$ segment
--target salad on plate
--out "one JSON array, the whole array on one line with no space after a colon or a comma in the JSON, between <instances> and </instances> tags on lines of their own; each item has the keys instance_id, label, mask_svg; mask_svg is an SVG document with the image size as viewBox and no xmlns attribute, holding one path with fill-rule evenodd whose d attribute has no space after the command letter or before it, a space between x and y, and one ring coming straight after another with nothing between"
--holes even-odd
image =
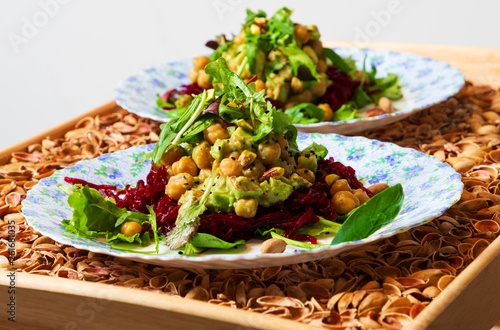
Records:
<instances>
[{"instance_id":1,"label":"salad on plate","mask_svg":"<svg viewBox=\"0 0 500 330\"><path fill-rule=\"evenodd\" d=\"M367 68L363 62L363 69L358 71L355 61L350 57L342 58L332 49L323 47L318 28L314 25L303 25L292 22L290 18L293 10L283 7L270 17L262 10L255 12L247 9L247 16L239 34L232 39L222 35L206 44L214 51L208 56L193 57L193 68L187 72L192 83L175 89L169 89L162 95L158 95L157 103L158 107L164 109L170 118L180 118L194 100L194 96L214 87L215 81L204 69L209 64L221 58L225 59L230 69L246 82L254 82L256 92L263 91L273 105L287 114L294 124L309 124L326 121L342 121L362 117L372 117L393 112L392 100L402 99L398 75L390 73L382 77L378 77L376 67Z\"/></svg>"},{"instance_id":2,"label":"salad on plate","mask_svg":"<svg viewBox=\"0 0 500 330\"><path fill-rule=\"evenodd\" d=\"M366 188L359 182L352 168L327 158L328 150L316 142L301 151L297 145L297 131L291 118L273 105L264 89L258 90L257 80L246 81L231 69L223 55L204 66L204 71L210 78L213 87L195 95L179 116L162 125L159 141L150 155L152 166L146 181L140 180L135 187L127 186L123 190L111 185L100 185L69 177L64 179L72 186L60 185L61 189L69 195L68 203L73 209L72 218L61 222L68 233L105 240L115 248L141 253L156 253L141 251L139 247L155 244L157 253L159 244L164 244L184 255L199 255L208 249L230 250L252 238L282 240L287 244L307 249L325 246L317 243L318 238L331 237L334 244L366 238L393 220L399 214L404 198L401 184L390 186L379 184ZM263 243L262 253L281 252L276 250L266 250ZM125 249L122 243L130 243Z\"/></svg>"}]
</instances>

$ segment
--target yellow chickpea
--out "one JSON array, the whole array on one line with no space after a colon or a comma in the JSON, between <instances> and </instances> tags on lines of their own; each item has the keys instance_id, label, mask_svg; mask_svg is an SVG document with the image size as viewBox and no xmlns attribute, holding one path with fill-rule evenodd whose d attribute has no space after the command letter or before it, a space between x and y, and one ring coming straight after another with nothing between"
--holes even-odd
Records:
<instances>
[{"instance_id":1,"label":"yellow chickpea","mask_svg":"<svg viewBox=\"0 0 500 330\"><path fill-rule=\"evenodd\" d=\"M220 169L223 175L228 176L240 176L242 173L243 168L241 164L236 159L228 158L224 158L220 163Z\"/></svg>"},{"instance_id":2,"label":"yellow chickpea","mask_svg":"<svg viewBox=\"0 0 500 330\"><path fill-rule=\"evenodd\" d=\"M326 92L326 81L324 77L321 77L319 82L318 82L310 88L312 94L317 97L323 96Z\"/></svg>"},{"instance_id":3,"label":"yellow chickpea","mask_svg":"<svg viewBox=\"0 0 500 330\"><path fill-rule=\"evenodd\" d=\"M141 233L142 229L142 225L137 222L131 221L129 221L122 224L120 230L122 234L127 236L130 237L134 236L136 234Z\"/></svg>"},{"instance_id":4,"label":"yellow chickpea","mask_svg":"<svg viewBox=\"0 0 500 330\"><path fill-rule=\"evenodd\" d=\"M213 160L214 160L210 152L211 149L208 143L209 142L204 141L203 142L199 144L193 149L192 158L198 168L203 169L210 169L212 165Z\"/></svg>"},{"instance_id":5,"label":"yellow chickpea","mask_svg":"<svg viewBox=\"0 0 500 330\"><path fill-rule=\"evenodd\" d=\"M246 33L242 32L240 34L234 37L234 40L235 44L239 45L243 43L245 39L245 34Z\"/></svg>"},{"instance_id":6,"label":"yellow chickpea","mask_svg":"<svg viewBox=\"0 0 500 330\"><path fill-rule=\"evenodd\" d=\"M174 146L168 150L162 157L161 160L161 164L167 166L171 165L182 157L182 149L178 146Z\"/></svg>"},{"instance_id":7,"label":"yellow chickpea","mask_svg":"<svg viewBox=\"0 0 500 330\"><path fill-rule=\"evenodd\" d=\"M327 71L327 66L325 60L321 59L320 59L317 64L316 71L319 73L323 73Z\"/></svg>"},{"instance_id":8,"label":"yellow chickpea","mask_svg":"<svg viewBox=\"0 0 500 330\"><path fill-rule=\"evenodd\" d=\"M339 176L335 174L330 174L326 176L325 179L326 184L331 187L335 181L337 181L339 178Z\"/></svg>"},{"instance_id":9,"label":"yellow chickpea","mask_svg":"<svg viewBox=\"0 0 500 330\"><path fill-rule=\"evenodd\" d=\"M302 25L297 24L294 28L294 34L296 39L303 43L307 43L309 41L310 35L306 27Z\"/></svg>"},{"instance_id":10,"label":"yellow chickpea","mask_svg":"<svg viewBox=\"0 0 500 330\"><path fill-rule=\"evenodd\" d=\"M194 69L192 69L188 71L188 75L191 80L191 83L193 83L197 82L198 78L198 70Z\"/></svg>"},{"instance_id":11,"label":"yellow chickpea","mask_svg":"<svg viewBox=\"0 0 500 330\"><path fill-rule=\"evenodd\" d=\"M199 57L194 57L192 60L193 66L195 70L203 70L208 63L210 63L210 61L208 57L206 56L197 56Z\"/></svg>"},{"instance_id":12,"label":"yellow chickpea","mask_svg":"<svg viewBox=\"0 0 500 330\"><path fill-rule=\"evenodd\" d=\"M191 175L192 176L196 176L198 173L198 168L192 158L188 157L182 157L180 160L172 164L172 170L175 176L181 173L187 173Z\"/></svg>"},{"instance_id":13,"label":"yellow chickpea","mask_svg":"<svg viewBox=\"0 0 500 330\"><path fill-rule=\"evenodd\" d=\"M257 154L259 159L265 164L271 164L279 159L281 155L281 149L279 144L275 142L271 141L267 141L259 144Z\"/></svg>"},{"instance_id":14,"label":"yellow chickpea","mask_svg":"<svg viewBox=\"0 0 500 330\"><path fill-rule=\"evenodd\" d=\"M330 191L331 196L334 196L337 192L342 191L346 191L351 192L352 190L347 181L348 180L343 179L339 179L332 184Z\"/></svg>"},{"instance_id":15,"label":"yellow chickpea","mask_svg":"<svg viewBox=\"0 0 500 330\"><path fill-rule=\"evenodd\" d=\"M315 181L315 174L311 170L303 168L300 168L296 170L297 174L298 174L303 178L312 183L316 182Z\"/></svg>"},{"instance_id":16,"label":"yellow chickpea","mask_svg":"<svg viewBox=\"0 0 500 330\"><path fill-rule=\"evenodd\" d=\"M260 92L260 91L265 89L266 87L265 83L261 80L259 79L255 81L255 86L256 92Z\"/></svg>"},{"instance_id":17,"label":"yellow chickpea","mask_svg":"<svg viewBox=\"0 0 500 330\"><path fill-rule=\"evenodd\" d=\"M305 89L300 94L294 95L290 98L291 101L299 103L310 103L312 100L313 96L310 90L311 89Z\"/></svg>"},{"instance_id":18,"label":"yellow chickpea","mask_svg":"<svg viewBox=\"0 0 500 330\"><path fill-rule=\"evenodd\" d=\"M298 78L294 76L291 81L291 87L294 92L299 92L303 91L304 87L304 85L302 81Z\"/></svg>"},{"instance_id":19,"label":"yellow chickpea","mask_svg":"<svg viewBox=\"0 0 500 330\"><path fill-rule=\"evenodd\" d=\"M325 103L321 104L319 104L318 107L324 110L325 114L324 120L322 121L331 121L333 117L333 111L330 106L329 104Z\"/></svg>"},{"instance_id":20,"label":"yellow chickpea","mask_svg":"<svg viewBox=\"0 0 500 330\"><path fill-rule=\"evenodd\" d=\"M210 169L201 169L198 176L201 182L205 181L205 180L211 176L212 172L212 170Z\"/></svg>"},{"instance_id":21,"label":"yellow chickpea","mask_svg":"<svg viewBox=\"0 0 500 330\"><path fill-rule=\"evenodd\" d=\"M322 42L319 40L313 40L315 41L310 41L309 44L313 50L314 50L318 57L322 55L323 47Z\"/></svg>"},{"instance_id":22,"label":"yellow chickpea","mask_svg":"<svg viewBox=\"0 0 500 330\"><path fill-rule=\"evenodd\" d=\"M236 58L234 58L228 61L228 66L230 70L236 73L238 70L238 64Z\"/></svg>"},{"instance_id":23,"label":"yellow chickpea","mask_svg":"<svg viewBox=\"0 0 500 330\"><path fill-rule=\"evenodd\" d=\"M229 134L227 133L226 129L222 128L220 123L214 123L204 130L204 134L205 140L207 140L210 144L214 144L217 140L222 139L227 139L229 138Z\"/></svg>"},{"instance_id":24,"label":"yellow chickpea","mask_svg":"<svg viewBox=\"0 0 500 330\"><path fill-rule=\"evenodd\" d=\"M170 178L166 186L166 192L172 199L178 200L181 196L181 195L185 193L187 189L192 187L194 184L194 177L187 173L180 173Z\"/></svg>"},{"instance_id":25,"label":"yellow chickpea","mask_svg":"<svg viewBox=\"0 0 500 330\"><path fill-rule=\"evenodd\" d=\"M336 208L338 213L342 215L349 213L351 211L356 208L360 205L360 202L358 198L354 196L351 192L347 191L338 191L332 198L332 202Z\"/></svg>"},{"instance_id":26,"label":"yellow chickpea","mask_svg":"<svg viewBox=\"0 0 500 330\"><path fill-rule=\"evenodd\" d=\"M210 76L202 70L199 70L198 72L198 76L197 83L201 88L205 88L207 89L212 87L212 85L209 80Z\"/></svg>"},{"instance_id":27,"label":"yellow chickpea","mask_svg":"<svg viewBox=\"0 0 500 330\"><path fill-rule=\"evenodd\" d=\"M234 203L234 207L236 215L245 218L252 218L256 215L258 207L258 204L256 200L252 198L242 198L238 200Z\"/></svg>"},{"instance_id":28,"label":"yellow chickpea","mask_svg":"<svg viewBox=\"0 0 500 330\"><path fill-rule=\"evenodd\" d=\"M366 193L363 189L356 189L353 193L355 197L357 197L360 202L360 204L363 204L370 199Z\"/></svg>"}]
</instances>

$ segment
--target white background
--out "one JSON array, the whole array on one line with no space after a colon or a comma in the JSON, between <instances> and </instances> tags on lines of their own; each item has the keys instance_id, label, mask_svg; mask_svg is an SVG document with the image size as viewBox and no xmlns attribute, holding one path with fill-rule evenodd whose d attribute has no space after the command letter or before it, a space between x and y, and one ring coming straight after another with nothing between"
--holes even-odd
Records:
<instances>
[{"instance_id":1,"label":"white background","mask_svg":"<svg viewBox=\"0 0 500 330\"><path fill-rule=\"evenodd\" d=\"M397 13L385 18L380 13L388 10L390 3L399 0L320 1L200 0L196 1L108 0L62 0L16 1L0 0L0 150L52 127L111 100L113 89L119 81L142 69L159 63L206 53L205 42L220 33L239 32L246 8L263 9L271 14L284 4L295 10L292 19L301 24L317 24L324 40L361 40L447 44L500 48L500 18L500 1L465 1L401 0ZM43 5L47 3L51 16L44 14ZM40 27L35 30L25 27L36 22Z\"/></svg>"}]
</instances>

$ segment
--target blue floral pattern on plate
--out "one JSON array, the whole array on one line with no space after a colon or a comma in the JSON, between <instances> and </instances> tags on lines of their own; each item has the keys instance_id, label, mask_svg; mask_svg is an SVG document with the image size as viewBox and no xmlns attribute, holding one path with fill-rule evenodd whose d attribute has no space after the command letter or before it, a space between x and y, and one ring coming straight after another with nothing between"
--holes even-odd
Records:
<instances>
[{"instance_id":1,"label":"blue floral pattern on plate","mask_svg":"<svg viewBox=\"0 0 500 330\"><path fill-rule=\"evenodd\" d=\"M354 168L363 185L384 182L393 185L401 182L405 192L405 198L401 214L391 223L365 239L312 250L306 250L289 246L285 252L280 254L264 255L260 253L260 241L250 240L246 245L232 251L208 251L201 256L184 257L162 245L159 254L146 255L112 249L106 242L86 238L67 233L61 225L61 220L72 218L72 211L58 186L63 183L66 176L79 178L98 184L116 184L123 187L146 177L150 168L150 162L137 163L137 160L152 149L153 145L140 146L102 156L95 159L81 161L71 167L55 172L51 177L45 178L29 192L23 203L23 213L32 227L62 243L89 250L152 263L191 268L244 268L298 263L332 256L428 222L443 212L459 199L463 188L460 175L447 164L442 163L434 157L389 143L385 143L360 137L348 137L334 134L302 133L298 146L302 149L314 142L323 144L329 151L328 156ZM326 238L319 241L324 244L328 244L332 238ZM151 246L143 249L152 250Z\"/></svg>"},{"instance_id":2,"label":"blue floral pattern on plate","mask_svg":"<svg viewBox=\"0 0 500 330\"><path fill-rule=\"evenodd\" d=\"M344 57L351 56L356 62L358 69L362 69L364 56L366 56L368 69L373 65L377 68L377 76L381 77L391 73L397 74L400 78L401 89L404 97L393 104L395 109L393 113L367 118L359 118L346 121L332 122L326 122L304 125L296 125L299 130L310 132L351 134L378 127L398 121L417 111L444 100L458 92L464 83L464 75L456 68L449 65L448 63L410 53L402 53L385 50L374 50L351 48L335 48L336 53ZM129 111L141 116L167 122L166 111L158 108L156 102L157 94L163 95L167 88L176 88L182 85L191 83L186 73L192 68L191 59L185 59L169 63L163 63L143 71L122 81L114 91L114 97L118 105Z\"/></svg>"}]
</instances>

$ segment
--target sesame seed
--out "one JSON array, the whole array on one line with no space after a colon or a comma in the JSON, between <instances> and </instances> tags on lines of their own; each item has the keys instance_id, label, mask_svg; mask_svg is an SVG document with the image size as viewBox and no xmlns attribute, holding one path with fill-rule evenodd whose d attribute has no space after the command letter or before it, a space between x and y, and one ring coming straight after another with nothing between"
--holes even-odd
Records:
<instances>
[{"instance_id":1,"label":"sesame seed","mask_svg":"<svg viewBox=\"0 0 500 330\"><path fill-rule=\"evenodd\" d=\"M188 186L189 184L190 183L185 183L182 185Z\"/></svg>"},{"instance_id":2,"label":"sesame seed","mask_svg":"<svg viewBox=\"0 0 500 330\"><path fill-rule=\"evenodd\" d=\"M181 255L183 254L183 251L178 251L178 254Z\"/></svg>"},{"instance_id":3,"label":"sesame seed","mask_svg":"<svg viewBox=\"0 0 500 330\"><path fill-rule=\"evenodd\" d=\"M306 170L304 170L304 173L308 173L309 172L306 168Z\"/></svg>"},{"instance_id":4,"label":"sesame seed","mask_svg":"<svg viewBox=\"0 0 500 330\"><path fill-rule=\"evenodd\" d=\"M218 150L221 150L221 146L220 147L219 145Z\"/></svg>"},{"instance_id":5,"label":"sesame seed","mask_svg":"<svg viewBox=\"0 0 500 330\"><path fill-rule=\"evenodd\" d=\"M285 146L285 150L288 151L289 147L287 146Z\"/></svg>"},{"instance_id":6,"label":"sesame seed","mask_svg":"<svg viewBox=\"0 0 500 330\"><path fill-rule=\"evenodd\" d=\"M229 157L233 160L236 160L236 158L234 157Z\"/></svg>"},{"instance_id":7,"label":"sesame seed","mask_svg":"<svg viewBox=\"0 0 500 330\"><path fill-rule=\"evenodd\" d=\"M305 156L304 154L305 158L310 158L311 155L310 154L306 154Z\"/></svg>"}]
</instances>

